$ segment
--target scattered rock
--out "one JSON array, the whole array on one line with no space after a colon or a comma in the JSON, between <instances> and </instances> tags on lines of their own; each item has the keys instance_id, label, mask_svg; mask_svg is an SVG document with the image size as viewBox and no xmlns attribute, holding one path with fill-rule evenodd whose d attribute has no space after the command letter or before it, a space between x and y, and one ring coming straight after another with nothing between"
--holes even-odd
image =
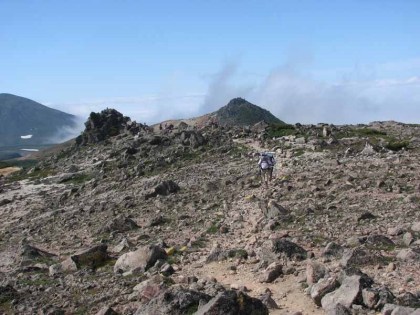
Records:
<instances>
[{"instance_id":1,"label":"scattered rock","mask_svg":"<svg viewBox=\"0 0 420 315\"><path fill-rule=\"evenodd\" d=\"M380 257L376 254L370 252L359 247L360 248L349 249L345 250L342 258L340 262L343 267L358 267L367 265L371 264L375 264L381 261Z\"/></svg>"},{"instance_id":2,"label":"scattered rock","mask_svg":"<svg viewBox=\"0 0 420 315\"><path fill-rule=\"evenodd\" d=\"M282 265L274 262L270 264L263 273L260 279L260 282L270 283L277 279L282 273Z\"/></svg>"},{"instance_id":3,"label":"scattered rock","mask_svg":"<svg viewBox=\"0 0 420 315\"><path fill-rule=\"evenodd\" d=\"M276 302L275 302L271 296L271 293L268 292L262 295L261 295L260 299L265 306L269 309L279 309L279 307Z\"/></svg>"},{"instance_id":4,"label":"scattered rock","mask_svg":"<svg viewBox=\"0 0 420 315\"><path fill-rule=\"evenodd\" d=\"M118 218L113 219L109 222L102 228L100 232L104 233L109 232L117 232L121 233L136 229L139 226L132 219L127 217L122 216L116 217Z\"/></svg>"},{"instance_id":5,"label":"scattered rock","mask_svg":"<svg viewBox=\"0 0 420 315\"><path fill-rule=\"evenodd\" d=\"M420 250L418 250L410 248L404 248L406 249L402 249L398 252L397 257L399 260L406 261L416 261L420 260Z\"/></svg>"},{"instance_id":6,"label":"scattered rock","mask_svg":"<svg viewBox=\"0 0 420 315\"><path fill-rule=\"evenodd\" d=\"M185 289L179 286L175 285L162 292L158 295L149 301L146 305L142 306L136 311L135 315L148 315L152 314L167 315L175 315L192 314L198 310L199 305L207 302L212 298L208 295L200 292Z\"/></svg>"},{"instance_id":7,"label":"scattered rock","mask_svg":"<svg viewBox=\"0 0 420 315\"><path fill-rule=\"evenodd\" d=\"M362 213L357 219L358 222L365 220L372 220L376 218L376 216L372 214L373 213L367 211L367 212Z\"/></svg>"},{"instance_id":8,"label":"scattered rock","mask_svg":"<svg viewBox=\"0 0 420 315\"><path fill-rule=\"evenodd\" d=\"M418 222L414 222L411 227L411 230L414 232L420 232L420 221L416 221Z\"/></svg>"},{"instance_id":9,"label":"scattered rock","mask_svg":"<svg viewBox=\"0 0 420 315\"><path fill-rule=\"evenodd\" d=\"M170 180L163 182L157 186L155 187L154 192L151 193L146 195L145 198L146 200L150 198L155 197L159 195L166 196L171 194L176 193L180 190L180 188L174 181Z\"/></svg>"},{"instance_id":10,"label":"scattered rock","mask_svg":"<svg viewBox=\"0 0 420 315\"><path fill-rule=\"evenodd\" d=\"M318 262L311 260L309 260L307 264L306 271L306 277L308 285L311 285L317 283L320 279L324 278L327 272L327 270L324 265Z\"/></svg>"},{"instance_id":11,"label":"scattered rock","mask_svg":"<svg viewBox=\"0 0 420 315\"><path fill-rule=\"evenodd\" d=\"M383 235L369 235L366 241L366 245L368 248L381 249L389 249L394 247L395 245L393 241L387 237Z\"/></svg>"},{"instance_id":12,"label":"scattered rock","mask_svg":"<svg viewBox=\"0 0 420 315\"><path fill-rule=\"evenodd\" d=\"M361 292L360 276L355 275L353 276L346 276L343 280L340 287L335 291L327 294L322 298L321 303L322 306L327 312L332 309L338 304L340 304L349 309L353 303L361 302L362 299Z\"/></svg>"},{"instance_id":13,"label":"scattered rock","mask_svg":"<svg viewBox=\"0 0 420 315\"><path fill-rule=\"evenodd\" d=\"M111 307L107 306L104 306L103 308L96 313L96 315L118 315L118 313L114 311Z\"/></svg>"},{"instance_id":14,"label":"scattered rock","mask_svg":"<svg viewBox=\"0 0 420 315\"><path fill-rule=\"evenodd\" d=\"M114 266L114 273L121 273L130 272L134 273L139 272L143 272L154 266L154 265L158 259L166 259L167 255L165 250L157 246L152 246L148 247L141 247L135 251L126 253L119 257Z\"/></svg>"},{"instance_id":15,"label":"scattered rock","mask_svg":"<svg viewBox=\"0 0 420 315\"><path fill-rule=\"evenodd\" d=\"M389 234L387 235L394 236L401 235L404 231L404 229L398 226L397 227L393 227L388 229L387 233Z\"/></svg>"},{"instance_id":16,"label":"scattered rock","mask_svg":"<svg viewBox=\"0 0 420 315\"><path fill-rule=\"evenodd\" d=\"M208 303L199 308L195 315L244 315L249 314L262 315L269 314L267 307L263 304L261 300L254 298L250 297L243 292L239 291L227 291L220 293L209 301Z\"/></svg>"},{"instance_id":17,"label":"scattered rock","mask_svg":"<svg viewBox=\"0 0 420 315\"><path fill-rule=\"evenodd\" d=\"M11 200L7 199L3 199L1 200L0 201L0 207L8 204L12 202Z\"/></svg>"},{"instance_id":18,"label":"scattered rock","mask_svg":"<svg viewBox=\"0 0 420 315\"><path fill-rule=\"evenodd\" d=\"M62 267L64 271L73 271L79 269L83 267L87 267L93 269L95 269L105 264L109 259L107 251L107 245L103 244L98 245L88 249L75 254L69 257L68 259L61 263Z\"/></svg>"},{"instance_id":19,"label":"scattered rock","mask_svg":"<svg viewBox=\"0 0 420 315\"><path fill-rule=\"evenodd\" d=\"M420 308L420 297L416 296L413 294L409 292L406 292L396 297L397 304L403 306L416 308Z\"/></svg>"},{"instance_id":20,"label":"scattered rock","mask_svg":"<svg viewBox=\"0 0 420 315\"><path fill-rule=\"evenodd\" d=\"M419 315L420 313L420 312L416 311L416 309L408 307L401 306L393 304L386 304L382 310L382 314L385 315Z\"/></svg>"},{"instance_id":21,"label":"scattered rock","mask_svg":"<svg viewBox=\"0 0 420 315\"><path fill-rule=\"evenodd\" d=\"M329 242L323 251L321 255L329 257L327 256L338 258L342 256L344 250L342 246L333 242Z\"/></svg>"},{"instance_id":22,"label":"scattered rock","mask_svg":"<svg viewBox=\"0 0 420 315\"><path fill-rule=\"evenodd\" d=\"M403 235L403 239L404 245L409 246L414 242L414 238L412 234L413 233L407 232Z\"/></svg>"},{"instance_id":23,"label":"scattered rock","mask_svg":"<svg viewBox=\"0 0 420 315\"><path fill-rule=\"evenodd\" d=\"M337 304L335 304L332 308L328 309L327 314L328 315L351 315L352 313L349 308L346 307L339 303Z\"/></svg>"},{"instance_id":24,"label":"scattered rock","mask_svg":"<svg viewBox=\"0 0 420 315\"><path fill-rule=\"evenodd\" d=\"M280 205L275 202L275 201L271 199L266 205L266 201L261 201L260 203L260 207L263 213L267 219L280 219L280 220L288 218L290 216L289 211L288 211Z\"/></svg>"},{"instance_id":25,"label":"scattered rock","mask_svg":"<svg viewBox=\"0 0 420 315\"><path fill-rule=\"evenodd\" d=\"M316 305L321 306L321 301L324 296L328 293L332 292L333 291L340 286L340 283L338 282L336 277L329 277L331 278L322 279L311 287L311 292L310 290L311 297L314 301Z\"/></svg>"},{"instance_id":26,"label":"scattered rock","mask_svg":"<svg viewBox=\"0 0 420 315\"><path fill-rule=\"evenodd\" d=\"M292 242L285 239L279 238L281 239L276 239L272 240L273 251L276 253L280 254L284 254L287 258L292 259L299 260L303 260L307 258L307 251L300 246Z\"/></svg>"},{"instance_id":27,"label":"scattered rock","mask_svg":"<svg viewBox=\"0 0 420 315\"><path fill-rule=\"evenodd\" d=\"M8 302L14 300L18 298L18 292L10 285L6 285L4 286L0 286L0 304Z\"/></svg>"}]
</instances>

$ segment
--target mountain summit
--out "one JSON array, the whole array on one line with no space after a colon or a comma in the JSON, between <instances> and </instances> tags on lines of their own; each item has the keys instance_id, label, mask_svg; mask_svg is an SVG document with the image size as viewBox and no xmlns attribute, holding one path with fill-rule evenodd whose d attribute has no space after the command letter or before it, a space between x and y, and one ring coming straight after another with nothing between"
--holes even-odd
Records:
<instances>
[{"instance_id":1,"label":"mountain summit","mask_svg":"<svg viewBox=\"0 0 420 315\"><path fill-rule=\"evenodd\" d=\"M222 125L227 125L231 126L235 125L244 126L249 125L253 125L261 121L265 121L267 123L285 123L279 119L269 112L269 111L251 103L244 99L239 97L233 99L226 105L221 108L215 112L218 122Z\"/></svg>"},{"instance_id":2,"label":"mountain summit","mask_svg":"<svg viewBox=\"0 0 420 315\"><path fill-rule=\"evenodd\" d=\"M0 94L0 95L0 146L23 145L37 145L57 142L58 138L64 138L66 133L71 129L75 128L75 116L50 108L27 98L5 93Z\"/></svg>"}]
</instances>

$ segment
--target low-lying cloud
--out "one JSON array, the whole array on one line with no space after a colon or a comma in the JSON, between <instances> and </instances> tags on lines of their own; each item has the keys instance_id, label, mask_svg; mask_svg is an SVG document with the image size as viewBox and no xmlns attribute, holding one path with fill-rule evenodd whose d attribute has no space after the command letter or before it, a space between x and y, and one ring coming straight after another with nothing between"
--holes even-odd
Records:
<instances>
[{"instance_id":1,"label":"low-lying cloud","mask_svg":"<svg viewBox=\"0 0 420 315\"><path fill-rule=\"evenodd\" d=\"M60 129L52 136L48 138L45 142L47 144L61 143L67 141L76 137L84 130L84 120L82 117L76 116L73 120L73 124L60 127Z\"/></svg>"},{"instance_id":2,"label":"low-lying cloud","mask_svg":"<svg viewBox=\"0 0 420 315\"><path fill-rule=\"evenodd\" d=\"M322 122L339 124L350 123L365 123L377 120L395 120L405 122L420 122L420 76L408 76L404 78L374 77L398 69L398 64L405 74L408 68L406 62L384 64L383 67L366 67L363 71L358 68L336 70L335 76L341 78L335 81L319 79L316 71L310 71L310 66L291 61L265 74L243 74L238 63L228 62L217 72L206 76L207 86L205 91L192 92L175 89L176 93L171 90L147 97L119 97L104 99L97 99L64 104L55 107L79 116L85 121L91 111L99 112L109 106L140 122L155 123L170 119L189 118L212 112L225 105L234 97L243 97L256 104L269 110L280 119L290 123L315 123ZM412 59L411 64L417 65L419 59ZM330 75L335 71L329 70Z\"/></svg>"},{"instance_id":3,"label":"low-lying cloud","mask_svg":"<svg viewBox=\"0 0 420 315\"><path fill-rule=\"evenodd\" d=\"M235 91L240 91L244 93L236 95L246 98L250 101L271 111L274 115L287 122L315 123L322 122L339 124L352 123L365 123L377 120L394 120L406 122L418 122L420 118L420 113L418 109L420 102L420 77L416 76L403 79L374 79L368 80L361 76L347 75L343 74L340 81L332 83L314 79L312 75L301 70L298 66L289 63L273 70L262 79L259 84L251 88L247 85L241 86L234 85L232 81L238 77L238 68L229 64L219 73L225 75L215 76L222 79L217 82L212 82L205 98L205 108L217 108L227 103ZM218 104L209 101L217 98Z\"/></svg>"}]
</instances>

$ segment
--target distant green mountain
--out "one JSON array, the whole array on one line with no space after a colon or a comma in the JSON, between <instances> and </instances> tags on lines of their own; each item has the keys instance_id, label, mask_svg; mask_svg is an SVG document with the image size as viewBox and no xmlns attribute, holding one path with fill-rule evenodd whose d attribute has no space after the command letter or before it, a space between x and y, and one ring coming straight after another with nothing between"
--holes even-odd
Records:
<instances>
[{"instance_id":1,"label":"distant green mountain","mask_svg":"<svg viewBox=\"0 0 420 315\"><path fill-rule=\"evenodd\" d=\"M283 122L268 111L260 107L249 102L242 98L234 98L226 105L221 108L215 112L218 122L222 125L227 126L231 126L235 125L240 126L244 126L253 125L261 121L271 124L281 124L285 122Z\"/></svg>"},{"instance_id":2,"label":"distant green mountain","mask_svg":"<svg viewBox=\"0 0 420 315\"><path fill-rule=\"evenodd\" d=\"M53 109L26 98L10 94L4 93L0 95L0 146L40 145L50 143L56 143L63 139L73 131L76 126L75 121L75 116Z\"/></svg>"}]
</instances>

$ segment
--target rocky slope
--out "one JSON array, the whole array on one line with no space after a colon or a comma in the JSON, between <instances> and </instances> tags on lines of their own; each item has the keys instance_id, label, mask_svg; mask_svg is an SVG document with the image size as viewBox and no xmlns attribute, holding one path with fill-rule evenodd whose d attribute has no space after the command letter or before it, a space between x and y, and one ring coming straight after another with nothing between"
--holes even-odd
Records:
<instances>
[{"instance_id":1,"label":"rocky slope","mask_svg":"<svg viewBox=\"0 0 420 315\"><path fill-rule=\"evenodd\" d=\"M153 130L147 126L132 122L117 112L108 110L91 117L79 141L42 159L35 168L1 178L0 201L0 311L7 314L266 314L377 314L410 314L420 307L420 227L419 126L398 124L394 122L374 123L368 126L289 126L284 129L270 129L209 126L200 130L187 126L167 132ZM274 179L267 190L261 185L256 167L257 153L262 150L276 151L277 163Z\"/></svg>"}]
</instances>

